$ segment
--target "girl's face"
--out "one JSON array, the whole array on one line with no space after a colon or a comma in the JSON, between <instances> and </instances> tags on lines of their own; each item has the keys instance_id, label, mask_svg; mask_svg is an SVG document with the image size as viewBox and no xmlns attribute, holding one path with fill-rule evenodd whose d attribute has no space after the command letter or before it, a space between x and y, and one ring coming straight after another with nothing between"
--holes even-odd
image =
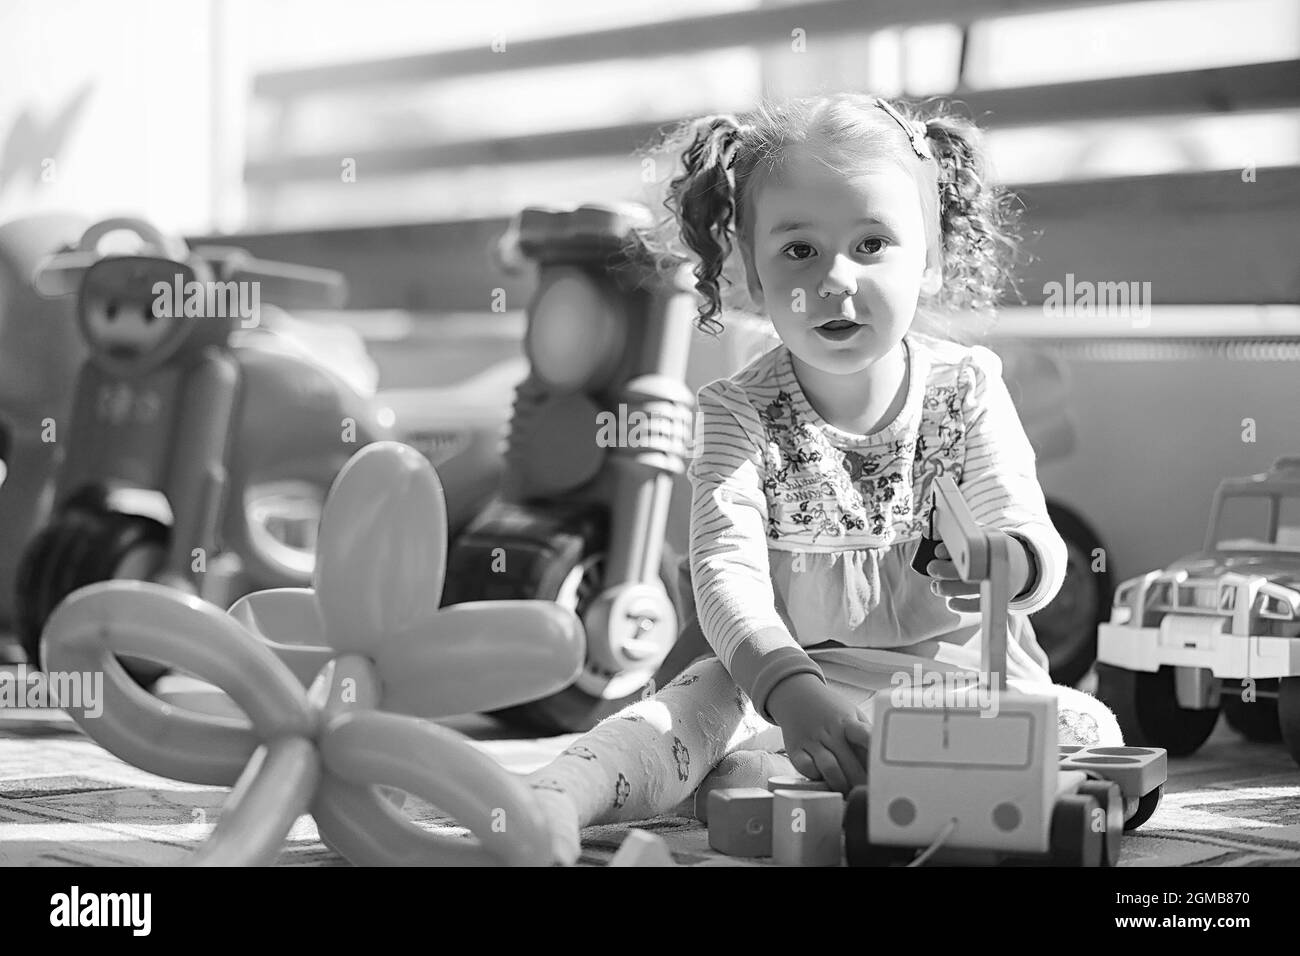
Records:
<instances>
[{"instance_id":1,"label":"girl's face","mask_svg":"<svg viewBox=\"0 0 1300 956\"><path fill-rule=\"evenodd\" d=\"M783 343L806 365L831 374L851 374L865 369L897 347L913 320L920 294L937 293L941 276L930 259L917 184L907 172L889 163L849 177L831 170L803 151L789 156L780 177L768 177L753 198L752 242L741 244L752 299L764 307Z\"/></svg>"}]
</instances>

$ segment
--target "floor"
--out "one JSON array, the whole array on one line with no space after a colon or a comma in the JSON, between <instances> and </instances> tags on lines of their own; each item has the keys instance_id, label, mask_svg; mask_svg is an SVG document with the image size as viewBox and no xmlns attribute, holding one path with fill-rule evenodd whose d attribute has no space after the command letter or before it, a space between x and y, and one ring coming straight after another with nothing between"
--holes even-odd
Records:
<instances>
[{"instance_id":1,"label":"floor","mask_svg":"<svg viewBox=\"0 0 1300 956\"><path fill-rule=\"evenodd\" d=\"M227 790L189 785L147 774L117 759L92 741L61 711L0 708L0 865L165 865L180 862L204 840L219 817ZM1300 866L1300 771L1280 745L1246 744L1222 722L1208 743L1195 756L1171 762L1167 793L1157 813L1141 830L1127 836L1120 866ZM486 717L472 716L446 721L510 769L522 772L538 767L575 738L511 739L500 724ZM766 861L732 860L708 849L706 830L693 819L669 816L638 825L663 836L680 865L771 865ZM310 817L303 816L288 835L277 865L342 865L343 861L320 843ZM616 850L628 826L590 828L584 835L583 865L605 865ZM424 826L460 830L434 808L417 802L412 815Z\"/></svg>"}]
</instances>

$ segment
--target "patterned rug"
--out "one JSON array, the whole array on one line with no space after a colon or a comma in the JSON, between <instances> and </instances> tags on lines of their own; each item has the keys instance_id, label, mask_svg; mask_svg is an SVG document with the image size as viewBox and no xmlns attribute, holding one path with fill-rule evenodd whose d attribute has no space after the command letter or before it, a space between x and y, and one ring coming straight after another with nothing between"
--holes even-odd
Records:
<instances>
[{"instance_id":1,"label":"patterned rug","mask_svg":"<svg viewBox=\"0 0 1300 956\"><path fill-rule=\"evenodd\" d=\"M202 843L217 821L228 790L179 783L140 771L102 750L60 711L0 710L0 866L175 865ZM1141 830L1126 837L1120 866L1300 866L1300 771L1280 745L1246 744L1222 723L1209 742L1194 757L1170 761L1170 779L1160 809ZM446 722L476 739L476 744L513 771L525 772L539 766L571 742L575 735L537 740L504 740L501 726L486 718L467 718ZM709 849L706 829L692 818L665 816L637 825L664 838L680 866L773 865L769 862L728 858ZM346 864L319 842L312 818L304 816L295 825L277 862L284 866L329 866ZM630 829L622 824L585 830L582 866L606 865ZM424 826L465 833L430 805L410 800L412 816Z\"/></svg>"}]
</instances>

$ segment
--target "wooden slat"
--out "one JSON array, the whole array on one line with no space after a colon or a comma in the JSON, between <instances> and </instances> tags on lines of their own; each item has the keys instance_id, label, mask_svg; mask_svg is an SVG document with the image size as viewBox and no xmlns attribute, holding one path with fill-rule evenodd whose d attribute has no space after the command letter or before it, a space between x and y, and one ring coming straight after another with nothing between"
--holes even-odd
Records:
<instances>
[{"instance_id":1,"label":"wooden slat","mask_svg":"<svg viewBox=\"0 0 1300 956\"><path fill-rule=\"evenodd\" d=\"M1036 259L1021 270L1022 290L1029 304L1042 302L1045 282L1064 282L1066 273L1090 282L1150 281L1155 304L1300 303L1300 273L1295 250L1300 247L1300 166L1257 169L1254 182L1243 182L1239 171L1119 178L1026 187L1018 191L1027 205L1026 228L1042 235L1030 246ZM219 238L262 256L341 270L349 277L352 308L400 308L441 311L489 311L495 288L505 289L507 309L523 308L532 287L531 276L505 276L493 265L488 251L507 226L506 219L481 219L462 222L254 234Z\"/></svg>"},{"instance_id":2,"label":"wooden slat","mask_svg":"<svg viewBox=\"0 0 1300 956\"><path fill-rule=\"evenodd\" d=\"M1197 114L1300 107L1300 59L1240 66L989 91L969 91L942 98L953 101L960 112L976 118L980 125L993 128L1103 118L1124 118L1168 114ZM588 129L437 144L348 152L368 175L389 175L484 164L556 161L612 155L627 155L655 138L657 131L667 124L642 122ZM260 185L338 178L340 154L331 152L250 161L244 170L247 183Z\"/></svg>"},{"instance_id":3,"label":"wooden slat","mask_svg":"<svg viewBox=\"0 0 1300 956\"><path fill-rule=\"evenodd\" d=\"M971 116L983 126L1016 126L1098 119L1116 119L1166 114L1206 114L1300 107L1300 59L1224 67L997 90L960 92L947 97L968 105Z\"/></svg>"},{"instance_id":4,"label":"wooden slat","mask_svg":"<svg viewBox=\"0 0 1300 956\"><path fill-rule=\"evenodd\" d=\"M1021 270L1023 292L1029 304L1044 301L1043 284L1063 281L1067 273L1092 281L1150 281L1156 304L1300 303L1300 265L1295 252L1300 246L1300 167L1265 167L1254 170L1254 182L1244 182L1241 170L1121 178L1025 187L1017 191L1026 204L1026 227L1043 234L1031 247L1037 259Z\"/></svg>"},{"instance_id":5,"label":"wooden slat","mask_svg":"<svg viewBox=\"0 0 1300 956\"><path fill-rule=\"evenodd\" d=\"M793 30L800 27L810 39L818 34L839 36L902 25L932 22L968 23L990 17L1117 4L1117 0L944 0L827 0L776 7L767 7L513 42L506 31L506 51L494 54L487 43L463 49L265 73L254 79L254 96L270 98L287 98L329 90L354 89L369 85L422 82L451 77L587 63L611 59L674 56L704 50L789 42Z\"/></svg>"},{"instance_id":6,"label":"wooden slat","mask_svg":"<svg viewBox=\"0 0 1300 956\"><path fill-rule=\"evenodd\" d=\"M349 150L347 155L356 160L356 168L369 177L481 165L551 161L631 154L638 146L651 140L662 124L638 123L590 129L415 146L366 150ZM340 152L297 155L250 161L245 165L244 181L256 185L267 185L316 180L338 180L340 164Z\"/></svg>"},{"instance_id":7,"label":"wooden slat","mask_svg":"<svg viewBox=\"0 0 1300 956\"><path fill-rule=\"evenodd\" d=\"M248 249L253 254L270 259L340 269L349 280L349 307L359 309L401 308L416 311L480 311L488 314L493 305L493 289L505 289L504 309L522 309L534 285L529 275L507 276L494 266L490 250L509 224L506 218L490 218L454 222L242 234L222 237L220 241ZM192 239L194 245L216 239Z\"/></svg>"}]
</instances>

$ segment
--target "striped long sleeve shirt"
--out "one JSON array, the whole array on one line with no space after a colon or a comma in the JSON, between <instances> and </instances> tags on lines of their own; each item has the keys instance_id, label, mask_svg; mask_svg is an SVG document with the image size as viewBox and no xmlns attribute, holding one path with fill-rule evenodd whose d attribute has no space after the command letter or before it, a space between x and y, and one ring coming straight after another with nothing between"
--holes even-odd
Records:
<instances>
[{"instance_id":1,"label":"striped long sleeve shirt","mask_svg":"<svg viewBox=\"0 0 1300 956\"><path fill-rule=\"evenodd\" d=\"M929 589L930 580L909 568L918 539L927 530L935 476L953 474L979 523L1012 533L1027 546L1035 567L1029 587L1012 601L1011 611L1028 614L1048 604L1062 585L1066 562L1065 545L1048 518L1044 496L1036 478L1035 457L1001 376L1001 361L986 347L963 347L911 333L905 338L910 381L904 407L894 422L868 436L850 434L824 421L807 401L795 375L789 350L780 344L731 377L699 389L694 452L688 471L693 494L690 528L691 579L701 630L717 655L763 715L771 688L792 673L821 671L804 648L833 642L847 646L901 649L927 640L967 641L978 628L980 615L953 611Z\"/></svg>"}]
</instances>

